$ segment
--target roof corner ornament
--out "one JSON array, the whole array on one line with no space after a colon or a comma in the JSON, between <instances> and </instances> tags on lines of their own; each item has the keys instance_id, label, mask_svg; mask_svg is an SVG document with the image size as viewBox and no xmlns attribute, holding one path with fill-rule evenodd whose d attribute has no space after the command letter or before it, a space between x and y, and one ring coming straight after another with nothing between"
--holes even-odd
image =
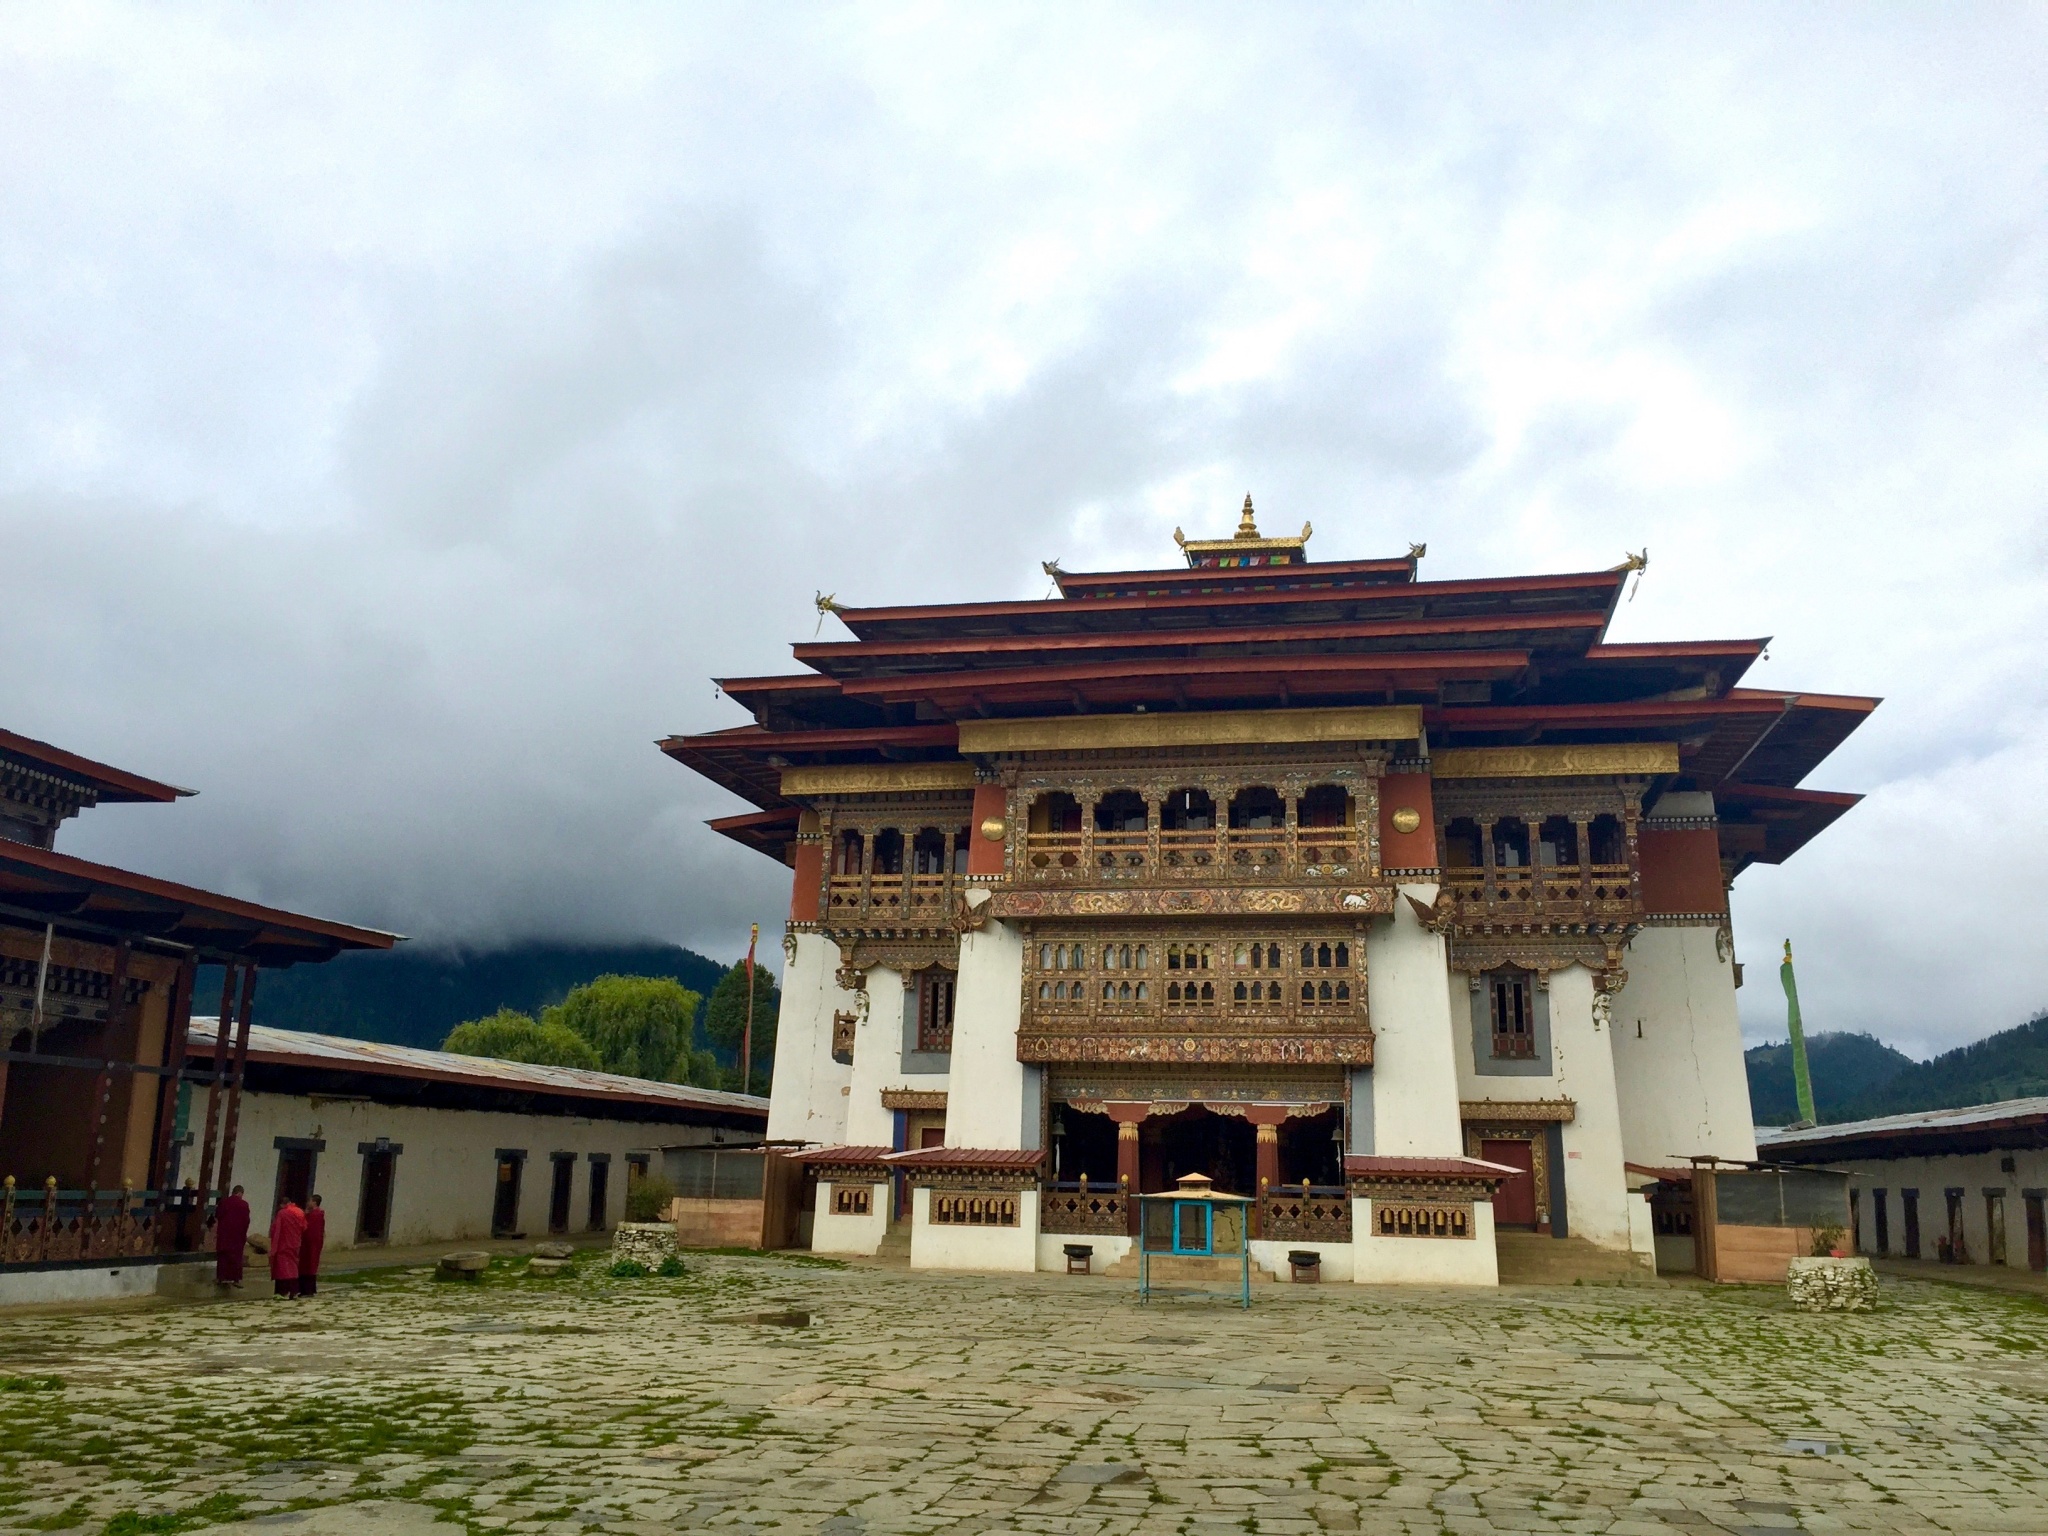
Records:
<instances>
[{"instance_id":1,"label":"roof corner ornament","mask_svg":"<svg viewBox=\"0 0 2048 1536\"><path fill-rule=\"evenodd\" d=\"M1260 536L1255 521L1252 495L1248 492L1245 497L1241 513L1240 524L1234 537L1243 540L1257 540Z\"/></svg>"},{"instance_id":2,"label":"roof corner ornament","mask_svg":"<svg viewBox=\"0 0 2048 1536\"><path fill-rule=\"evenodd\" d=\"M1313 532L1312 522L1305 521L1303 527L1300 537L1301 542L1305 544L1312 536Z\"/></svg>"},{"instance_id":3,"label":"roof corner ornament","mask_svg":"<svg viewBox=\"0 0 2048 1536\"><path fill-rule=\"evenodd\" d=\"M1412 562L1418 562L1427 555L1427 542L1422 543L1411 543L1408 550L1408 559Z\"/></svg>"},{"instance_id":4,"label":"roof corner ornament","mask_svg":"<svg viewBox=\"0 0 2048 1536\"><path fill-rule=\"evenodd\" d=\"M814 634L821 632L824 617L828 614L836 616L842 615L844 610L836 603L834 594L828 594L820 590L815 593L814 605L819 615L817 629Z\"/></svg>"},{"instance_id":5,"label":"roof corner ornament","mask_svg":"<svg viewBox=\"0 0 2048 1536\"><path fill-rule=\"evenodd\" d=\"M1629 598L1631 603L1640 586L1643 572L1647 570L1648 560L1647 545L1641 552L1626 552L1626 559L1619 564L1610 568L1611 572L1620 574L1635 573L1635 580L1630 589Z\"/></svg>"},{"instance_id":6,"label":"roof corner ornament","mask_svg":"<svg viewBox=\"0 0 2048 1536\"><path fill-rule=\"evenodd\" d=\"M1184 548L1187 542L1182 529L1177 525L1173 531L1173 535L1176 545Z\"/></svg>"}]
</instances>

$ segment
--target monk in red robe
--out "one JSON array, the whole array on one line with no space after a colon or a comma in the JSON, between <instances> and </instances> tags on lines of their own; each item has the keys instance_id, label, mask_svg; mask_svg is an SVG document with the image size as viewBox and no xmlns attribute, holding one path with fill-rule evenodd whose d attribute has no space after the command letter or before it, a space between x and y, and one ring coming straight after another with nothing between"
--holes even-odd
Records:
<instances>
[{"instance_id":1,"label":"monk in red robe","mask_svg":"<svg viewBox=\"0 0 2048 1536\"><path fill-rule=\"evenodd\" d=\"M271 1223L269 1265L276 1297L294 1300L298 1293L300 1253L305 1233L305 1212L287 1194Z\"/></svg>"},{"instance_id":2,"label":"monk in red robe","mask_svg":"<svg viewBox=\"0 0 2048 1536\"><path fill-rule=\"evenodd\" d=\"M216 1275L218 1284L240 1287L243 1277L246 1245L251 1221L251 1212L241 1185L235 1185L231 1193L218 1204L215 1223Z\"/></svg>"},{"instance_id":3,"label":"monk in red robe","mask_svg":"<svg viewBox=\"0 0 2048 1536\"><path fill-rule=\"evenodd\" d=\"M316 1193L310 1195L304 1214L305 1227L300 1249L298 1296L305 1297L316 1294L318 1273L324 1244L325 1216L321 1196Z\"/></svg>"}]
</instances>

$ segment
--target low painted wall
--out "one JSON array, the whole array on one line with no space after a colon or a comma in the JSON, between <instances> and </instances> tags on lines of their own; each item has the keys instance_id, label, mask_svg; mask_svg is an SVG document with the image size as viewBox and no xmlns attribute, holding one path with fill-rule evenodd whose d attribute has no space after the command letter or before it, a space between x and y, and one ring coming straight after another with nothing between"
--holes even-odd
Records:
<instances>
[{"instance_id":1,"label":"low painted wall","mask_svg":"<svg viewBox=\"0 0 2048 1536\"><path fill-rule=\"evenodd\" d=\"M324 1199L329 1250L356 1247L365 1158L361 1147L383 1140L404 1149L395 1158L388 1242L394 1246L489 1237L496 1191L497 1152L501 1149L525 1151L518 1205L518 1229L535 1238L548 1236L553 1154L566 1153L574 1159L567 1236L607 1230L624 1216L628 1154L654 1156L658 1146L709 1143L714 1133L708 1128L589 1118L393 1105L252 1092L243 1097L233 1182L245 1184L256 1231L268 1230L279 1161L278 1138L323 1142L315 1163L313 1188ZM602 1220L593 1222L589 1204L592 1154L609 1158Z\"/></svg>"},{"instance_id":2,"label":"low painted wall","mask_svg":"<svg viewBox=\"0 0 2048 1536\"><path fill-rule=\"evenodd\" d=\"M163 1270L186 1267L141 1263L109 1267L77 1266L0 1273L0 1307L78 1303L157 1295ZM266 1277L250 1281L252 1291L259 1282L265 1294L270 1288ZM214 1270L210 1260L203 1264L204 1277L211 1283Z\"/></svg>"},{"instance_id":3,"label":"low painted wall","mask_svg":"<svg viewBox=\"0 0 2048 1536\"><path fill-rule=\"evenodd\" d=\"M1292 1274L1288 1254L1294 1251L1314 1251L1320 1255L1320 1278L1323 1283L1351 1282L1354 1278L1354 1247L1352 1243L1328 1242L1285 1242L1254 1239L1250 1245L1253 1264L1268 1271L1278 1281L1291 1282Z\"/></svg>"},{"instance_id":4,"label":"low painted wall","mask_svg":"<svg viewBox=\"0 0 2048 1536\"><path fill-rule=\"evenodd\" d=\"M1070 1243L1090 1245L1094 1249L1090 1264L1090 1273L1101 1275L1132 1251L1135 1242L1129 1236L1115 1235L1040 1233L1037 1239L1037 1269L1046 1272L1065 1273L1066 1260L1063 1246Z\"/></svg>"},{"instance_id":5,"label":"low painted wall","mask_svg":"<svg viewBox=\"0 0 2048 1536\"><path fill-rule=\"evenodd\" d=\"M869 1185L858 1183L848 1187L869 1189L869 1212L863 1215L838 1214L832 1208L837 1186L823 1179L818 1182L810 1245L812 1252L869 1256L877 1252L889 1228L890 1187L886 1182Z\"/></svg>"},{"instance_id":6,"label":"low painted wall","mask_svg":"<svg viewBox=\"0 0 2048 1536\"><path fill-rule=\"evenodd\" d=\"M1017 1227L983 1227L935 1225L930 1222L931 1189L920 1188L913 1190L911 1246L911 1268L998 1272L1034 1272L1038 1267L1038 1190L1020 1191Z\"/></svg>"},{"instance_id":7,"label":"low painted wall","mask_svg":"<svg viewBox=\"0 0 2048 1536\"><path fill-rule=\"evenodd\" d=\"M693 1198L679 1197L671 1203L670 1214L675 1224L678 1244L688 1247L736 1247L759 1248L761 1241L764 1202L758 1200Z\"/></svg>"},{"instance_id":8,"label":"low painted wall","mask_svg":"<svg viewBox=\"0 0 2048 1536\"><path fill-rule=\"evenodd\" d=\"M1380 1237L1373 1230L1371 1198L1360 1198L1353 1201L1353 1279L1358 1283L1429 1284L1497 1286L1499 1282L1492 1204L1488 1201L1473 1202L1473 1235L1470 1239L1401 1237Z\"/></svg>"}]
</instances>

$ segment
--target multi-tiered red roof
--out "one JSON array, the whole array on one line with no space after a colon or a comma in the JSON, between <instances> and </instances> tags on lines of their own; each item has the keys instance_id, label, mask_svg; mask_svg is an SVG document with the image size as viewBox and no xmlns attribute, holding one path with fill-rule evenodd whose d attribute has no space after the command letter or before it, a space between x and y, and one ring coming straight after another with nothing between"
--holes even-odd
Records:
<instances>
[{"instance_id":1,"label":"multi-tiered red roof","mask_svg":"<svg viewBox=\"0 0 2048 1536\"><path fill-rule=\"evenodd\" d=\"M1251 525L1249 505L1236 541L1185 542L1187 569L1078 574L1049 567L1060 596L1043 600L833 610L855 638L793 647L807 673L720 680L723 690L755 715L752 725L662 741L662 750L762 809L711 823L719 831L781 857L798 812L780 793L780 769L790 765L956 759L960 719L1398 703L1421 704L1431 748L1660 740L1678 745L1680 772L1667 787L1712 790L1732 864L1782 861L1860 798L1798 788L1805 775L1876 707L1877 699L1737 687L1769 639L1611 645L1603 639L1635 562L1596 572L1437 582L1418 579L1419 547L1402 558L1312 564L1301 539L1263 539Z\"/></svg>"}]
</instances>

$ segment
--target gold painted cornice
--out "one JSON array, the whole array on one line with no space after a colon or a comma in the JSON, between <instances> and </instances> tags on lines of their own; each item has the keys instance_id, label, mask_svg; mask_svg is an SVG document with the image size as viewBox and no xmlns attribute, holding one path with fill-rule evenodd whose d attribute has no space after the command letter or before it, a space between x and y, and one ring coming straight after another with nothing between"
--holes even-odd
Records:
<instances>
[{"instance_id":1,"label":"gold painted cornice","mask_svg":"<svg viewBox=\"0 0 2048 1536\"><path fill-rule=\"evenodd\" d=\"M893 1111L945 1111L948 1106L948 1093L944 1090L918 1090L899 1088L881 1090L882 1108Z\"/></svg>"},{"instance_id":2,"label":"gold painted cornice","mask_svg":"<svg viewBox=\"0 0 2048 1536\"><path fill-rule=\"evenodd\" d=\"M1193 746L1412 741L1422 734L1422 718L1419 706L1396 705L1342 708L1049 717L1031 719L962 721L959 726L961 753L976 754Z\"/></svg>"},{"instance_id":3,"label":"gold painted cornice","mask_svg":"<svg viewBox=\"0 0 2048 1536\"><path fill-rule=\"evenodd\" d=\"M963 762L833 765L784 768L780 781L781 794L789 797L936 790L971 790L975 782L973 765Z\"/></svg>"},{"instance_id":4,"label":"gold painted cornice","mask_svg":"<svg viewBox=\"0 0 2048 1536\"><path fill-rule=\"evenodd\" d=\"M1551 1100L1490 1100L1462 1101L1460 1107L1461 1121L1494 1124L1527 1124L1570 1123L1575 1120L1576 1108L1575 1101L1566 1098Z\"/></svg>"},{"instance_id":5,"label":"gold painted cornice","mask_svg":"<svg viewBox=\"0 0 2048 1536\"><path fill-rule=\"evenodd\" d=\"M1431 775L1438 779L1577 777L1618 775L1647 776L1676 773L1679 767L1677 746L1667 741L1546 746L1439 749L1430 759Z\"/></svg>"}]
</instances>

